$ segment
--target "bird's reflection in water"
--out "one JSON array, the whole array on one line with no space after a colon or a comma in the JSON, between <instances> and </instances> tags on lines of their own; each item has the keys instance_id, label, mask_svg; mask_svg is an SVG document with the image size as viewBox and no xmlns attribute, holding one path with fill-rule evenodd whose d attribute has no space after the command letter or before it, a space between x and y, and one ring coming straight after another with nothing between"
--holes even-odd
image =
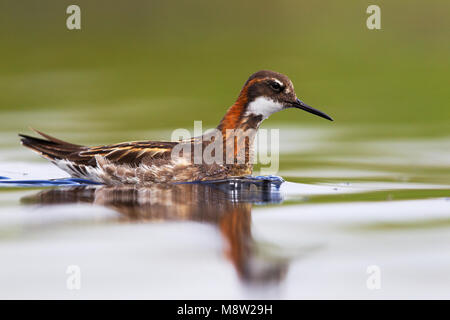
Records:
<instances>
[{"instance_id":1,"label":"bird's reflection in water","mask_svg":"<svg viewBox=\"0 0 450 320\"><path fill-rule=\"evenodd\" d=\"M54 204L89 203L113 209L120 214L120 221L140 221L144 222L161 221L192 221L209 223L217 226L227 243L225 255L234 265L241 279L248 283L276 283L284 277L287 269L287 261L260 255L258 247L252 237L251 226L251 211L254 203L261 203L280 202L281 198L276 186L269 182L244 183L237 181L224 181L213 184L197 184L157 185L149 187L137 187L129 186L119 187L97 186L85 186L51 189L39 192L31 197L27 197L27 202L49 205Z\"/></svg>"}]
</instances>

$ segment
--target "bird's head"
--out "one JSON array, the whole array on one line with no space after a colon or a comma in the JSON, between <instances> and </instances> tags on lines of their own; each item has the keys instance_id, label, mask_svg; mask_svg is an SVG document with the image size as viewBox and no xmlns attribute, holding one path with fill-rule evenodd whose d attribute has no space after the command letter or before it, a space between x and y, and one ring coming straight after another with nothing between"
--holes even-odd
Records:
<instances>
[{"instance_id":1,"label":"bird's head","mask_svg":"<svg viewBox=\"0 0 450 320\"><path fill-rule=\"evenodd\" d=\"M265 119L274 113L289 108L298 108L321 117L332 121L332 118L320 111L311 107L300 100L296 94L291 80L285 75L271 71L263 70L255 73L249 77L241 91L237 103L242 104L244 116L259 116Z\"/></svg>"},{"instance_id":2,"label":"bird's head","mask_svg":"<svg viewBox=\"0 0 450 320\"><path fill-rule=\"evenodd\" d=\"M331 117L324 113L307 105L297 97L291 80L285 75L273 71L263 70L255 73L248 78L243 87L236 102L231 106L218 126L219 130L234 129L244 126L244 127L257 128L262 121L274 113L289 108L294 108L301 109L308 112L329 120L334 121Z\"/></svg>"}]
</instances>

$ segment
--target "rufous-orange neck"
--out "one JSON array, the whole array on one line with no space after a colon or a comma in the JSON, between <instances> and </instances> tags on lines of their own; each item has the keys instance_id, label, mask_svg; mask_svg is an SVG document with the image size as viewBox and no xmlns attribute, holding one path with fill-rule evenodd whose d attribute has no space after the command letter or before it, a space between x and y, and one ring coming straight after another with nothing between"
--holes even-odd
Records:
<instances>
[{"instance_id":1,"label":"rufous-orange neck","mask_svg":"<svg viewBox=\"0 0 450 320\"><path fill-rule=\"evenodd\" d=\"M225 134L227 129L228 130L238 129L242 118L245 107L245 105L242 105L239 100L237 102L230 107L225 115L222 119L218 127L219 130L224 134Z\"/></svg>"}]
</instances>

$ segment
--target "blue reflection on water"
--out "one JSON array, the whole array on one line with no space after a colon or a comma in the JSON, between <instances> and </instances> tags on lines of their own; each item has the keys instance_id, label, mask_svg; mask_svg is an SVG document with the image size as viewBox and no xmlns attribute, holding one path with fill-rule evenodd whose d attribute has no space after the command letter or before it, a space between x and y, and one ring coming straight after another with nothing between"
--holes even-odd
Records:
<instances>
[{"instance_id":1,"label":"blue reflection on water","mask_svg":"<svg viewBox=\"0 0 450 320\"><path fill-rule=\"evenodd\" d=\"M175 184L196 184L219 185L234 189L242 185L247 184L267 185L278 189L279 187L284 181L281 177L275 176L249 176L245 177L233 178L225 179L204 181L184 182L180 182ZM16 180L8 178L9 177L0 176L0 185L19 186L59 186L82 185L102 185L100 183L85 179L75 178L49 179L47 180L44 179L28 180Z\"/></svg>"},{"instance_id":2,"label":"blue reflection on water","mask_svg":"<svg viewBox=\"0 0 450 320\"><path fill-rule=\"evenodd\" d=\"M0 185L17 186L23 187L24 186L38 187L53 186L63 186L86 185L100 185L100 183L94 182L89 180L76 178L53 179L45 180L12 180L6 177L0 177Z\"/></svg>"}]
</instances>

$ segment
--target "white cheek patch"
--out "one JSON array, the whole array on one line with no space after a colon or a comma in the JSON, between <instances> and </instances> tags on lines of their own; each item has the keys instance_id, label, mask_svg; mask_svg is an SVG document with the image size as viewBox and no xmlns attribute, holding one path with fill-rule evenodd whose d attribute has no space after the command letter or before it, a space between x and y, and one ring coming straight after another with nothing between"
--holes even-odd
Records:
<instances>
[{"instance_id":1,"label":"white cheek patch","mask_svg":"<svg viewBox=\"0 0 450 320\"><path fill-rule=\"evenodd\" d=\"M269 98L265 97L259 97L253 101L248 105L246 113L247 115L251 114L258 115L262 115L263 119L267 118L272 114L281 110L284 109L283 105Z\"/></svg>"}]
</instances>

